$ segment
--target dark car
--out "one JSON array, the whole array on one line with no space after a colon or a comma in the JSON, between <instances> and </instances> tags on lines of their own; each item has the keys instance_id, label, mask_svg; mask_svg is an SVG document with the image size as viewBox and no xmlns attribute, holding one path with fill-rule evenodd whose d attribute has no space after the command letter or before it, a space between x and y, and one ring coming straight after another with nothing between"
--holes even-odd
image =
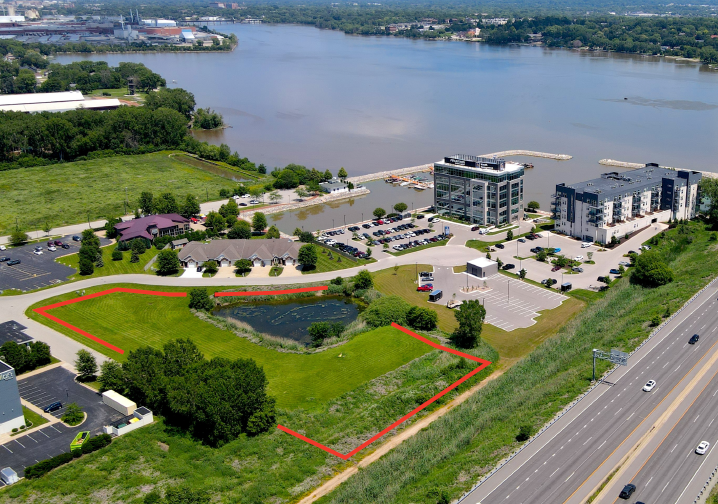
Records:
<instances>
[{"instance_id":1,"label":"dark car","mask_svg":"<svg viewBox=\"0 0 718 504\"><path fill-rule=\"evenodd\" d=\"M74 235L72 238L73 241L79 241L77 242L81 241L81 237L77 235Z\"/></svg>"},{"instance_id":2,"label":"dark car","mask_svg":"<svg viewBox=\"0 0 718 504\"><path fill-rule=\"evenodd\" d=\"M60 247L64 244L59 240L55 240L54 243L55 246L58 246Z\"/></svg>"},{"instance_id":3,"label":"dark car","mask_svg":"<svg viewBox=\"0 0 718 504\"><path fill-rule=\"evenodd\" d=\"M497 247L495 248L503 249L506 247L503 244L499 243L495 245Z\"/></svg>"},{"instance_id":4,"label":"dark car","mask_svg":"<svg viewBox=\"0 0 718 504\"><path fill-rule=\"evenodd\" d=\"M478 231L480 228L480 226L473 226L472 228L471 226L471 231Z\"/></svg>"},{"instance_id":5,"label":"dark car","mask_svg":"<svg viewBox=\"0 0 718 504\"><path fill-rule=\"evenodd\" d=\"M519 237L518 242L523 243L527 242L526 241L524 238L520 238Z\"/></svg>"},{"instance_id":6,"label":"dark car","mask_svg":"<svg viewBox=\"0 0 718 504\"><path fill-rule=\"evenodd\" d=\"M424 219L425 217L425 215L423 214L419 214L415 217L418 219Z\"/></svg>"},{"instance_id":7,"label":"dark car","mask_svg":"<svg viewBox=\"0 0 718 504\"><path fill-rule=\"evenodd\" d=\"M47 242L47 247L52 247L54 246L54 242L51 240Z\"/></svg>"},{"instance_id":8,"label":"dark car","mask_svg":"<svg viewBox=\"0 0 718 504\"><path fill-rule=\"evenodd\" d=\"M633 250L629 250L627 254L630 256L632 254L636 254L637 256L637 252Z\"/></svg>"},{"instance_id":9,"label":"dark car","mask_svg":"<svg viewBox=\"0 0 718 504\"><path fill-rule=\"evenodd\" d=\"M699 335L698 334L694 334L689 340L689 344L693 344L697 343L699 339Z\"/></svg>"},{"instance_id":10,"label":"dark car","mask_svg":"<svg viewBox=\"0 0 718 504\"><path fill-rule=\"evenodd\" d=\"M618 269L614 268L611 269L610 270L610 274L620 275L620 272Z\"/></svg>"},{"instance_id":11,"label":"dark car","mask_svg":"<svg viewBox=\"0 0 718 504\"><path fill-rule=\"evenodd\" d=\"M527 235L526 238L527 239L532 241L536 239L533 235Z\"/></svg>"},{"instance_id":12,"label":"dark car","mask_svg":"<svg viewBox=\"0 0 718 504\"><path fill-rule=\"evenodd\" d=\"M42 410L46 413L49 413L58 410L62 408L62 403L58 401L49 405L45 408Z\"/></svg>"},{"instance_id":13,"label":"dark car","mask_svg":"<svg viewBox=\"0 0 718 504\"><path fill-rule=\"evenodd\" d=\"M623 489L619 495L620 498L625 499L629 499L636 489L636 486L632 484L626 484Z\"/></svg>"},{"instance_id":14,"label":"dark car","mask_svg":"<svg viewBox=\"0 0 718 504\"><path fill-rule=\"evenodd\" d=\"M17 259L15 260L9 260L11 261L7 262L7 265L12 266L14 265L21 264L21 260Z\"/></svg>"},{"instance_id":15,"label":"dark car","mask_svg":"<svg viewBox=\"0 0 718 504\"><path fill-rule=\"evenodd\" d=\"M3 257L0 257L0 262L5 262L10 261L10 257L5 256L1 256Z\"/></svg>"},{"instance_id":16,"label":"dark car","mask_svg":"<svg viewBox=\"0 0 718 504\"><path fill-rule=\"evenodd\" d=\"M551 271L554 272L555 272L561 269L561 267L559 266L554 266Z\"/></svg>"},{"instance_id":17,"label":"dark car","mask_svg":"<svg viewBox=\"0 0 718 504\"><path fill-rule=\"evenodd\" d=\"M514 269L515 267L515 265L510 263L508 264L504 264L502 267L503 270L507 270Z\"/></svg>"},{"instance_id":18,"label":"dark car","mask_svg":"<svg viewBox=\"0 0 718 504\"><path fill-rule=\"evenodd\" d=\"M70 249L70 245L66 243L63 243L61 247L64 249Z\"/></svg>"}]
</instances>

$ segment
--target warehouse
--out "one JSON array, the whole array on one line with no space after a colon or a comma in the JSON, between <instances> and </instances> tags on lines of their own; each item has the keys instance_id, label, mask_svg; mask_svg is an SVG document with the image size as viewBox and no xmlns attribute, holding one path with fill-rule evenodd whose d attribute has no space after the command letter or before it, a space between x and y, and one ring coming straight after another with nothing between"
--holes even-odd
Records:
<instances>
[{"instance_id":1,"label":"warehouse","mask_svg":"<svg viewBox=\"0 0 718 504\"><path fill-rule=\"evenodd\" d=\"M121 106L120 102L117 98L105 99L86 99L80 91L69 91L65 92L36 93L5 95L0 95L0 111L11 111L31 113L48 112L57 112L80 109L103 110L115 109Z\"/></svg>"}]
</instances>

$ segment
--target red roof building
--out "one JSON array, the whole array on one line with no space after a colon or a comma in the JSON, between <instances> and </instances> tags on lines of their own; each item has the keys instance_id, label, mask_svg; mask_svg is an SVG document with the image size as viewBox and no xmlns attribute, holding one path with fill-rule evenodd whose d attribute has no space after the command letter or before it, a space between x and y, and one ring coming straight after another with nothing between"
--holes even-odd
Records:
<instances>
[{"instance_id":1,"label":"red roof building","mask_svg":"<svg viewBox=\"0 0 718 504\"><path fill-rule=\"evenodd\" d=\"M190 231L190 220L176 213L168 214L152 215L116 224L115 228L119 233L118 241L127 241L136 238L143 238L150 241L157 237L170 235L171 236L177 236Z\"/></svg>"}]
</instances>

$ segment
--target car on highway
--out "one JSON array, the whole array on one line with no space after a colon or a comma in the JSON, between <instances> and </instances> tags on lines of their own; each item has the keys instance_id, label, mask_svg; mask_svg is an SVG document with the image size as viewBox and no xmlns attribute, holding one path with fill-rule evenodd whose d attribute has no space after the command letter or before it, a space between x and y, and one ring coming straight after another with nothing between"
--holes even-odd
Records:
<instances>
[{"instance_id":1,"label":"car on highway","mask_svg":"<svg viewBox=\"0 0 718 504\"><path fill-rule=\"evenodd\" d=\"M619 269L613 268L609 270L610 274L619 275L620 273Z\"/></svg>"},{"instance_id":2,"label":"car on highway","mask_svg":"<svg viewBox=\"0 0 718 504\"><path fill-rule=\"evenodd\" d=\"M710 443L706 441L701 441L699 445L697 447L695 451L696 453L700 455L704 455L708 450L710 446Z\"/></svg>"},{"instance_id":3,"label":"car on highway","mask_svg":"<svg viewBox=\"0 0 718 504\"><path fill-rule=\"evenodd\" d=\"M495 248L503 249L506 247L503 244L499 243L495 245L497 247Z\"/></svg>"},{"instance_id":4,"label":"car on highway","mask_svg":"<svg viewBox=\"0 0 718 504\"><path fill-rule=\"evenodd\" d=\"M8 266L12 266L16 265L21 264L21 260L17 259L13 260L11 260L8 262L7 263Z\"/></svg>"},{"instance_id":5,"label":"car on highway","mask_svg":"<svg viewBox=\"0 0 718 504\"><path fill-rule=\"evenodd\" d=\"M689 340L688 344L694 344L698 342L699 340L699 336L698 334L694 334Z\"/></svg>"},{"instance_id":6,"label":"car on highway","mask_svg":"<svg viewBox=\"0 0 718 504\"><path fill-rule=\"evenodd\" d=\"M632 484L626 484L618 496L622 499L629 499L635 491L636 490L636 486Z\"/></svg>"},{"instance_id":7,"label":"car on highway","mask_svg":"<svg viewBox=\"0 0 718 504\"><path fill-rule=\"evenodd\" d=\"M652 391L656 384L655 380L649 380L643 388L643 391L648 392Z\"/></svg>"}]
</instances>

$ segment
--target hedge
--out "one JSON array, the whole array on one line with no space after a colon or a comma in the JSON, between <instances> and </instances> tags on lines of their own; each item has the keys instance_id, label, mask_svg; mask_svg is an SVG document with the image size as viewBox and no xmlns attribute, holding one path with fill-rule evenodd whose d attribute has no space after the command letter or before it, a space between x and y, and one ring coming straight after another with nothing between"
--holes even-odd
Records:
<instances>
[{"instance_id":1,"label":"hedge","mask_svg":"<svg viewBox=\"0 0 718 504\"><path fill-rule=\"evenodd\" d=\"M30 479L34 479L43 476L52 470L71 461L80 456L72 453L64 453L62 454L42 461L25 469L25 478ZM100 449L110 444L112 439L110 435L106 434L102 434L89 439L85 442L80 450L75 450L76 453L80 451L82 455L87 454Z\"/></svg>"}]
</instances>

